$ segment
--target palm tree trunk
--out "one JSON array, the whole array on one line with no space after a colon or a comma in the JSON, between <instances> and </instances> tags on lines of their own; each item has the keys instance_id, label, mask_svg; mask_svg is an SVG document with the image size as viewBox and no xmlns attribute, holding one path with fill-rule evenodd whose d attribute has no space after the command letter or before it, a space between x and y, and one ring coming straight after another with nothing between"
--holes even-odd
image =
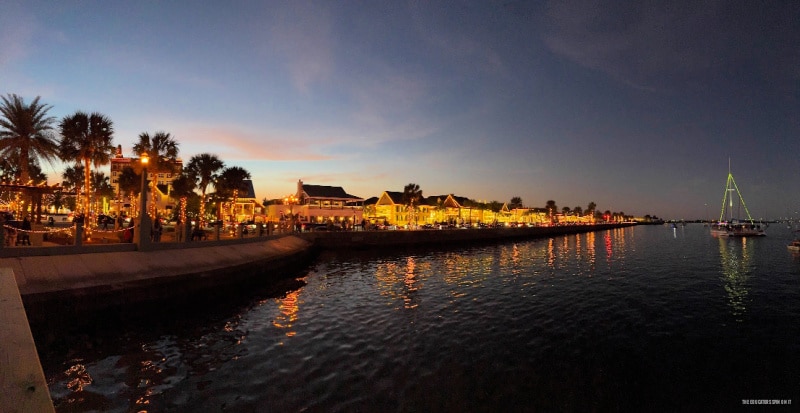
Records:
<instances>
[{"instance_id":1,"label":"palm tree trunk","mask_svg":"<svg viewBox=\"0 0 800 413\"><path fill-rule=\"evenodd\" d=\"M90 202L90 198L89 196L91 188L91 163L89 158L84 158L84 199L84 214L88 220L88 215Z\"/></svg>"},{"instance_id":2,"label":"palm tree trunk","mask_svg":"<svg viewBox=\"0 0 800 413\"><path fill-rule=\"evenodd\" d=\"M28 164L29 166L29 156L28 151L24 149L20 151L20 180L22 185L27 185L28 181L30 178Z\"/></svg>"}]
</instances>

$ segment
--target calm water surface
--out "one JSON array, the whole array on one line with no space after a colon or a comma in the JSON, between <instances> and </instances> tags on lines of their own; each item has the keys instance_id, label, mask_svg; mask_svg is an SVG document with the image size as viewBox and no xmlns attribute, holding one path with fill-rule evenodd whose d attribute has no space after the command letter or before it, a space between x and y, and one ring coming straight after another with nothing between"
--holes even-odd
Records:
<instances>
[{"instance_id":1,"label":"calm water surface","mask_svg":"<svg viewBox=\"0 0 800 413\"><path fill-rule=\"evenodd\" d=\"M644 226L521 242L455 249L393 253L325 253L301 275L307 285L277 295L264 295L221 304L210 311L177 314L167 311L159 317L128 325L101 326L100 331L67 336L65 345L40 349L51 392L59 412L108 411L236 411L666 411L743 409L742 399L791 399L794 408L800 407L800 259L786 250L793 233L782 225L772 224L765 239L717 239L698 223L684 227Z\"/></svg>"}]
</instances>

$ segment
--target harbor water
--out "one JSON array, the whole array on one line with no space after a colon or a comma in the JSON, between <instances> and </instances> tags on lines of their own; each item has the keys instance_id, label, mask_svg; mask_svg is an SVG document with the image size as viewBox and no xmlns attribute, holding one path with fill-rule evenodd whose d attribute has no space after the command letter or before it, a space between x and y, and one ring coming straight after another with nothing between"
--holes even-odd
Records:
<instances>
[{"instance_id":1,"label":"harbor water","mask_svg":"<svg viewBox=\"0 0 800 413\"><path fill-rule=\"evenodd\" d=\"M189 311L162 310L127 322L98 319L90 330L69 332L39 349L55 406L58 412L162 412L360 411L371 412L481 411L721 411L752 408L749 403L778 403L771 411L800 406L800 258L787 250L794 233L783 224L770 225L765 238L713 238L701 223L682 226L638 226L566 236L472 246L394 251L325 252L298 276L303 284L292 284L279 291L258 291L217 302L211 299Z\"/></svg>"}]
</instances>

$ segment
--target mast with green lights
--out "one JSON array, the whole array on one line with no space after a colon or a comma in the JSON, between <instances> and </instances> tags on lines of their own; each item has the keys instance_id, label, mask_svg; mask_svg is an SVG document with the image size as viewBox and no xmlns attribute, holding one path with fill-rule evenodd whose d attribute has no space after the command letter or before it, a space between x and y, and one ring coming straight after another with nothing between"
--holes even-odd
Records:
<instances>
[{"instance_id":1,"label":"mast with green lights","mask_svg":"<svg viewBox=\"0 0 800 413\"><path fill-rule=\"evenodd\" d=\"M740 204L744 209L747 216L747 220L752 223L754 222L747 208L741 193L738 188L731 172L730 159L729 160L729 171L727 179L726 188L723 196L722 207L719 221L721 222L725 221L725 213L727 208L728 213L728 217L727 221L730 221L733 210L734 191L739 199Z\"/></svg>"}]
</instances>

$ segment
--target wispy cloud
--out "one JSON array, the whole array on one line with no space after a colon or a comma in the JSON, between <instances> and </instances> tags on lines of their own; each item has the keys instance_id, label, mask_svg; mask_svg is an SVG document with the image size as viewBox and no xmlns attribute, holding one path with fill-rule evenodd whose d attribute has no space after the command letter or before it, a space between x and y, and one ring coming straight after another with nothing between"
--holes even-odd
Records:
<instances>
[{"instance_id":1,"label":"wispy cloud","mask_svg":"<svg viewBox=\"0 0 800 413\"><path fill-rule=\"evenodd\" d=\"M637 3L622 3L593 0L550 1L545 17L544 43L555 53L584 66L602 71L623 82L645 89L661 88L674 81L689 81L722 69L745 58L760 55L757 49L762 35L771 31L771 14L761 10L761 6L745 7L720 0L681 2L646 1Z\"/></svg>"},{"instance_id":2,"label":"wispy cloud","mask_svg":"<svg viewBox=\"0 0 800 413\"><path fill-rule=\"evenodd\" d=\"M214 153L224 160L233 162L238 161L262 160L267 161L315 161L330 160L331 156L320 152L314 144L292 131L274 131L264 130L256 132L244 129L234 125L210 124L199 124L195 122L177 124L173 122L171 126L177 138L182 144L182 152L194 154L204 152Z\"/></svg>"},{"instance_id":3,"label":"wispy cloud","mask_svg":"<svg viewBox=\"0 0 800 413\"><path fill-rule=\"evenodd\" d=\"M289 6L274 10L274 19L269 42L272 49L282 56L291 75L295 88L303 93L308 93L314 85L327 80L334 68L334 53L335 43L333 39L331 17L322 5L303 2L291 2Z\"/></svg>"},{"instance_id":4,"label":"wispy cloud","mask_svg":"<svg viewBox=\"0 0 800 413\"><path fill-rule=\"evenodd\" d=\"M35 18L31 15L23 11L15 2L3 5L3 10L0 14L0 68L3 68L26 57L32 49L36 31L39 25Z\"/></svg>"}]
</instances>

